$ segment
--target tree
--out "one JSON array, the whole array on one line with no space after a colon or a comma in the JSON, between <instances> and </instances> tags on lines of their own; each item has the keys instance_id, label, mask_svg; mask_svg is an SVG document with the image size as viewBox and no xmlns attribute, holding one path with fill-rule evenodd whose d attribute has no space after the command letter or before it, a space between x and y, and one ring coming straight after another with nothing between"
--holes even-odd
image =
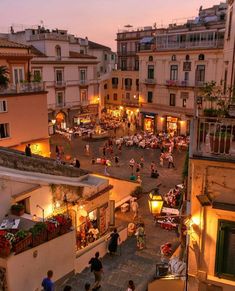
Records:
<instances>
[{"instance_id":1,"label":"tree","mask_svg":"<svg viewBox=\"0 0 235 291\"><path fill-rule=\"evenodd\" d=\"M5 66L0 66L0 87L6 87L8 85L9 81L9 76L8 78L9 73L8 68Z\"/></svg>"}]
</instances>

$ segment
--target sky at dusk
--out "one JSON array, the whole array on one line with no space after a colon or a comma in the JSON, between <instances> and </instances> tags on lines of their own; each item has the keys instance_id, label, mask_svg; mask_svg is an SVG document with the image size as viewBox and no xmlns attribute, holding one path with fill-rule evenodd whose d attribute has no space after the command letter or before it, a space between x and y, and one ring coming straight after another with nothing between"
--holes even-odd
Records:
<instances>
[{"instance_id":1,"label":"sky at dusk","mask_svg":"<svg viewBox=\"0 0 235 291\"><path fill-rule=\"evenodd\" d=\"M219 4L220 0L66 0L0 0L0 32L7 32L13 23L16 30L22 29L22 24L24 27L40 25L42 20L45 27L52 29L56 28L61 29L66 29L71 33L81 37L87 36L90 40L109 46L116 52L116 45L115 40L118 29L122 29L125 25L129 24L135 27L150 26L156 23L158 28L171 22L176 19L181 22L198 14L198 10L201 5L205 8L215 4Z\"/></svg>"}]
</instances>

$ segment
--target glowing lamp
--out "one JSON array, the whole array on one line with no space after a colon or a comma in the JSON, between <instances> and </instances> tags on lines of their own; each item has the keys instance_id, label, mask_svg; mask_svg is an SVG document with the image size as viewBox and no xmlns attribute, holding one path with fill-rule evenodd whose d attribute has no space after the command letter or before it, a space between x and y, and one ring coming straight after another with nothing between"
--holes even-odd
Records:
<instances>
[{"instance_id":1,"label":"glowing lamp","mask_svg":"<svg viewBox=\"0 0 235 291\"><path fill-rule=\"evenodd\" d=\"M56 122L56 121L57 120L53 119L51 121L54 126Z\"/></svg>"},{"instance_id":2,"label":"glowing lamp","mask_svg":"<svg viewBox=\"0 0 235 291\"><path fill-rule=\"evenodd\" d=\"M153 189L149 194L149 200L148 198L150 212L155 216L160 215L163 205L163 201L162 197L159 193L159 189L157 188L155 189Z\"/></svg>"}]
</instances>

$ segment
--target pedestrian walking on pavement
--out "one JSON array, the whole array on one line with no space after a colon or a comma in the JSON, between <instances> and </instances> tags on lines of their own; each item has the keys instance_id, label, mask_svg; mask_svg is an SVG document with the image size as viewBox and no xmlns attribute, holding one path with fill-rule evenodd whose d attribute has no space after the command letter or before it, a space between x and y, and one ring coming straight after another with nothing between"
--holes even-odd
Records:
<instances>
[{"instance_id":1,"label":"pedestrian walking on pavement","mask_svg":"<svg viewBox=\"0 0 235 291\"><path fill-rule=\"evenodd\" d=\"M85 153L88 157L90 152L90 148L89 144L86 144L85 147Z\"/></svg>"},{"instance_id":2,"label":"pedestrian walking on pavement","mask_svg":"<svg viewBox=\"0 0 235 291\"><path fill-rule=\"evenodd\" d=\"M26 156L30 156L31 158L32 155L30 146L32 145L28 144L27 144L25 148L25 154Z\"/></svg>"},{"instance_id":3,"label":"pedestrian walking on pavement","mask_svg":"<svg viewBox=\"0 0 235 291\"><path fill-rule=\"evenodd\" d=\"M119 158L116 154L114 160L115 160L115 164L118 168L119 166Z\"/></svg>"},{"instance_id":4,"label":"pedestrian walking on pavement","mask_svg":"<svg viewBox=\"0 0 235 291\"><path fill-rule=\"evenodd\" d=\"M54 271L50 270L47 273L47 277L43 279L42 283L41 284L43 288L44 291L53 291L54 289L54 283L52 282L53 272Z\"/></svg>"},{"instance_id":5,"label":"pedestrian walking on pavement","mask_svg":"<svg viewBox=\"0 0 235 291\"><path fill-rule=\"evenodd\" d=\"M133 281L131 280L129 280L128 285L127 291L131 291L135 290L135 286Z\"/></svg>"},{"instance_id":6,"label":"pedestrian walking on pavement","mask_svg":"<svg viewBox=\"0 0 235 291\"><path fill-rule=\"evenodd\" d=\"M85 291L91 291L91 284L89 283L85 283Z\"/></svg>"},{"instance_id":7,"label":"pedestrian walking on pavement","mask_svg":"<svg viewBox=\"0 0 235 291\"><path fill-rule=\"evenodd\" d=\"M89 263L91 266L91 272L95 273L94 274L95 280L95 282L92 289L93 291L97 290L101 287L100 283L102 278L103 268L102 264L99 258L99 252L96 252L94 257L90 259Z\"/></svg>"},{"instance_id":8,"label":"pedestrian walking on pavement","mask_svg":"<svg viewBox=\"0 0 235 291\"><path fill-rule=\"evenodd\" d=\"M120 245L121 241L121 240L116 228L115 227L113 231L110 235L108 239L109 239L108 249L110 254L111 255L112 255L116 254L118 245L118 242Z\"/></svg>"},{"instance_id":9,"label":"pedestrian walking on pavement","mask_svg":"<svg viewBox=\"0 0 235 291\"><path fill-rule=\"evenodd\" d=\"M137 200L136 202L136 198L132 198L134 199L131 201L131 207L133 214L134 214L133 219L134 220L138 218L138 212L139 206Z\"/></svg>"},{"instance_id":10,"label":"pedestrian walking on pavement","mask_svg":"<svg viewBox=\"0 0 235 291\"><path fill-rule=\"evenodd\" d=\"M141 250L144 248L145 244L145 236L144 223L140 223L140 225L138 227L136 232L137 246L138 249Z\"/></svg>"},{"instance_id":11,"label":"pedestrian walking on pavement","mask_svg":"<svg viewBox=\"0 0 235 291\"><path fill-rule=\"evenodd\" d=\"M160 158L160 166L163 167L164 165L164 155L165 154L161 153Z\"/></svg>"},{"instance_id":12,"label":"pedestrian walking on pavement","mask_svg":"<svg viewBox=\"0 0 235 291\"><path fill-rule=\"evenodd\" d=\"M141 156L140 163L141 169L145 168L144 167L144 158L145 157Z\"/></svg>"},{"instance_id":13,"label":"pedestrian walking on pavement","mask_svg":"<svg viewBox=\"0 0 235 291\"><path fill-rule=\"evenodd\" d=\"M170 154L168 158L168 167L169 169L172 165L173 168L175 168L174 161L172 154Z\"/></svg>"}]
</instances>

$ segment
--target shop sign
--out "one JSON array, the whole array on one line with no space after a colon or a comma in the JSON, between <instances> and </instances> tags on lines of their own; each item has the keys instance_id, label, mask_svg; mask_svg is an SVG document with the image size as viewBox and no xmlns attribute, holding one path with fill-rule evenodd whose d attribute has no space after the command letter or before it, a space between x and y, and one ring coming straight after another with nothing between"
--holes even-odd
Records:
<instances>
[{"instance_id":1,"label":"shop sign","mask_svg":"<svg viewBox=\"0 0 235 291\"><path fill-rule=\"evenodd\" d=\"M146 118L150 118L154 119L155 117L155 115L144 114L145 119Z\"/></svg>"},{"instance_id":2,"label":"shop sign","mask_svg":"<svg viewBox=\"0 0 235 291\"><path fill-rule=\"evenodd\" d=\"M179 215L179 210L177 209L165 207L163 207L162 210L163 213L171 214L175 215Z\"/></svg>"}]
</instances>

